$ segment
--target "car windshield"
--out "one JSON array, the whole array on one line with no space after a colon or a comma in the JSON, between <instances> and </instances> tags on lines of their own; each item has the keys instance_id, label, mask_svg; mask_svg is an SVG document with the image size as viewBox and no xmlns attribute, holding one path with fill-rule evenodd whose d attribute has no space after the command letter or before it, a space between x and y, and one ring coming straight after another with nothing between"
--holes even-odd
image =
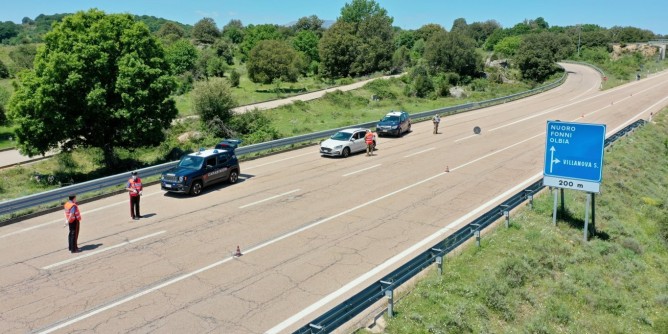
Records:
<instances>
[{"instance_id":1,"label":"car windshield","mask_svg":"<svg viewBox=\"0 0 668 334\"><path fill-rule=\"evenodd\" d=\"M392 115L393 116L386 116L381 120L384 121L395 122L399 122L401 117Z\"/></svg>"},{"instance_id":2,"label":"car windshield","mask_svg":"<svg viewBox=\"0 0 668 334\"><path fill-rule=\"evenodd\" d=\"M350 138L352 134L348 132L338 132L332 136L331 135L331 139L335 140L344 141L348 141Z\"/></svg>"},{"instance_id":3,"label":"car windshield","mask_svg":"<svg viewBox=\"0 0 668 334\"><path fill-rule=\"evenodd\" d=\"M204 159L202 157L189 155L184 157L179 161L178 167L182 167L190 169L197 169L195 170L201 169L202 165Z\"/></svg>"}]
</instances>

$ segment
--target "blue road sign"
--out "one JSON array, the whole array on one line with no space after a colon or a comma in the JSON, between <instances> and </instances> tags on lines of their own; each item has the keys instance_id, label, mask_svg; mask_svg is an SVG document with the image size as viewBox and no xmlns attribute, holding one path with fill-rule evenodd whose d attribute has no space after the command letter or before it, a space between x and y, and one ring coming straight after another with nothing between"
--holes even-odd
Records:
<instances>
[{"instance_id":1,"label":"blue road sign","mask_svg":"<svg viewBox=\"0 0 668 334\"><path fill-rule=\"evenodd\" d=\"M598 193L600 189L600 183L602 179L603 158L606 124L593 124L553 121L547 121L546 144L544 164L544 184L549 186L594 192Z\"/></svg>"}]
</instances>

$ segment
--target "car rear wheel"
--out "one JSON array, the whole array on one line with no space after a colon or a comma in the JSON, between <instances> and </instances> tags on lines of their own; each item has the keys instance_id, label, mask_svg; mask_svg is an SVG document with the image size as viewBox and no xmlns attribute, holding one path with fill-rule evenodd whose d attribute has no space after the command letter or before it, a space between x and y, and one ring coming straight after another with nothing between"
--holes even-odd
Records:
<instances>
[{"instance_id":1,"label":"car rear wheel","mask_svg":"<svg viewBox=\"0 0 668 334\"><path fill-rule=\"evenodd\" d=\"M202 191L202 185L201 181L197 181L193 183L191 190L191 195L196 196L200 195Z\"/></svg>"},{"instance_id":2,"label":"car rear wheel","mask_svg":"<svg viewBox=\"0 0 668 334\"><path fill-rule=\"evenodd\" d=\"M239 177L239 174L237 170L232 170L229 175L228 182L231 184L233 184L237 182Z\"/></svg>"},{"instance_id":3,"label":"car rear wheel","mask_svg":"<svg viewBox=\"0 0 668 334\"><path fill-rule=\"evenodd\" d=\"M342 156L343 158L347 158L350 154L350 148L346 147L345 147L342 152Z\"/></svg>"}]
</instances>

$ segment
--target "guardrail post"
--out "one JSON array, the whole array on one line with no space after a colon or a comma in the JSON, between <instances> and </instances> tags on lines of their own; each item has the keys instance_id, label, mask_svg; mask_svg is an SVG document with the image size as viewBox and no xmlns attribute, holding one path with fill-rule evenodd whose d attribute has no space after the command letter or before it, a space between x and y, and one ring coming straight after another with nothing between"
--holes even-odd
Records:
<instances>
[{"instance_id":1,"label":"guardrail post","mask_svg":"<svg viewBox=\"0 0 668 334\"><path fill-rule=\"evenodd\" d=\"M443 249L433 248L431 250L436 253L435 260L436 265L437 265L439 275L441 277L443 268L442 269L443 261L443 257L444 251Z\"/></svg>"},{"instance_id":2,"label":"guardrail post","mask_svg":"<svg viewBox=\"0 0 668 334\"><path fill-rule=\"evenodd\" d=\"M509 205L501 205L499 206L504 208L502 213L505 218L505 227L508 228L509 228Z\"/></svg>"},{"instance_id":3,"label":"guardrail post","mask_svg":"<svg viewBox=\"0 0 668 334\"><path fill-rule=\"evenodd\" d=\"M385 294L388 299L388 309L387 307L388 313L388 317L392 318L393 316L393 290L389 289L385 291Z\"/></svg>"},{"instance_id":4,"label":"guardrail post","mask_svg":"<svg viewBox=\"0 0 668 334\"><path fill-rule=\"evenodd\" d=\"M533 191L528 189L524 191L528 194L526 195L529 202L529 207L531 211L533 208Z\"/></svg>"},{"instance_id":5,"label":"guardrail post","mask_svg":"<svg viewBox=\"0 0 668 334\"><path fill-rule=\"evenodd\" d=\"M481 245L481 241L480 230L476 229L475 231L474 229L474 235L476 239L476 243L477 247L480 247Z\"/></svg>"}]
</instances>

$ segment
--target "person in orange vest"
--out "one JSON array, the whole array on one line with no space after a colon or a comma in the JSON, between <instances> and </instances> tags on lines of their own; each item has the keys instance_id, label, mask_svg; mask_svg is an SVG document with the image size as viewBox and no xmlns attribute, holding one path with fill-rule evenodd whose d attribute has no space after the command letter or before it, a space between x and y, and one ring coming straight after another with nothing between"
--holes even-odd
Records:
<instances>
[{"instance_id":1,"label":"person in orange vest","mask_svg":"<svg viewBox=\"0 0 668 334\"><path fill-rule=\"evenodd\" d=\"M69 249L71 253L78 253L81 251L78 247L78 239L81 216L78 206L76 202L76 196L77 195L73 194L68 197L69 201L64 204L65 216L66 220L65 221L66 225L69 225L69 232L68 239Z\"/></svg>"},{"instance_id":2,"label":"person in orange vest","mask_svg":"<svg viewBox=\"0 0 668 334\"><path fill-rule=\"evenodd\" d=\"M367 129L366 131L365 138L365 142L367 147L366 152L367 152L367 156L372 155L373 155L373 143L375 136L371 131Z\"/></svg>"},{"instance_id":3,"label":"person in orange vest","mask_svg":"<svg viewBox=\"0 0 668 334\"><path fill-rule=\"evenodd\" d=\"M126 188L129 192L130 198L130 207L131 219L137 220L141 218L140 211L140 198L142 194L143 189L141 180L138 176L138 172L134 171L132 173L132 177L128 180Z\"/></svg>"}]
</instances>

